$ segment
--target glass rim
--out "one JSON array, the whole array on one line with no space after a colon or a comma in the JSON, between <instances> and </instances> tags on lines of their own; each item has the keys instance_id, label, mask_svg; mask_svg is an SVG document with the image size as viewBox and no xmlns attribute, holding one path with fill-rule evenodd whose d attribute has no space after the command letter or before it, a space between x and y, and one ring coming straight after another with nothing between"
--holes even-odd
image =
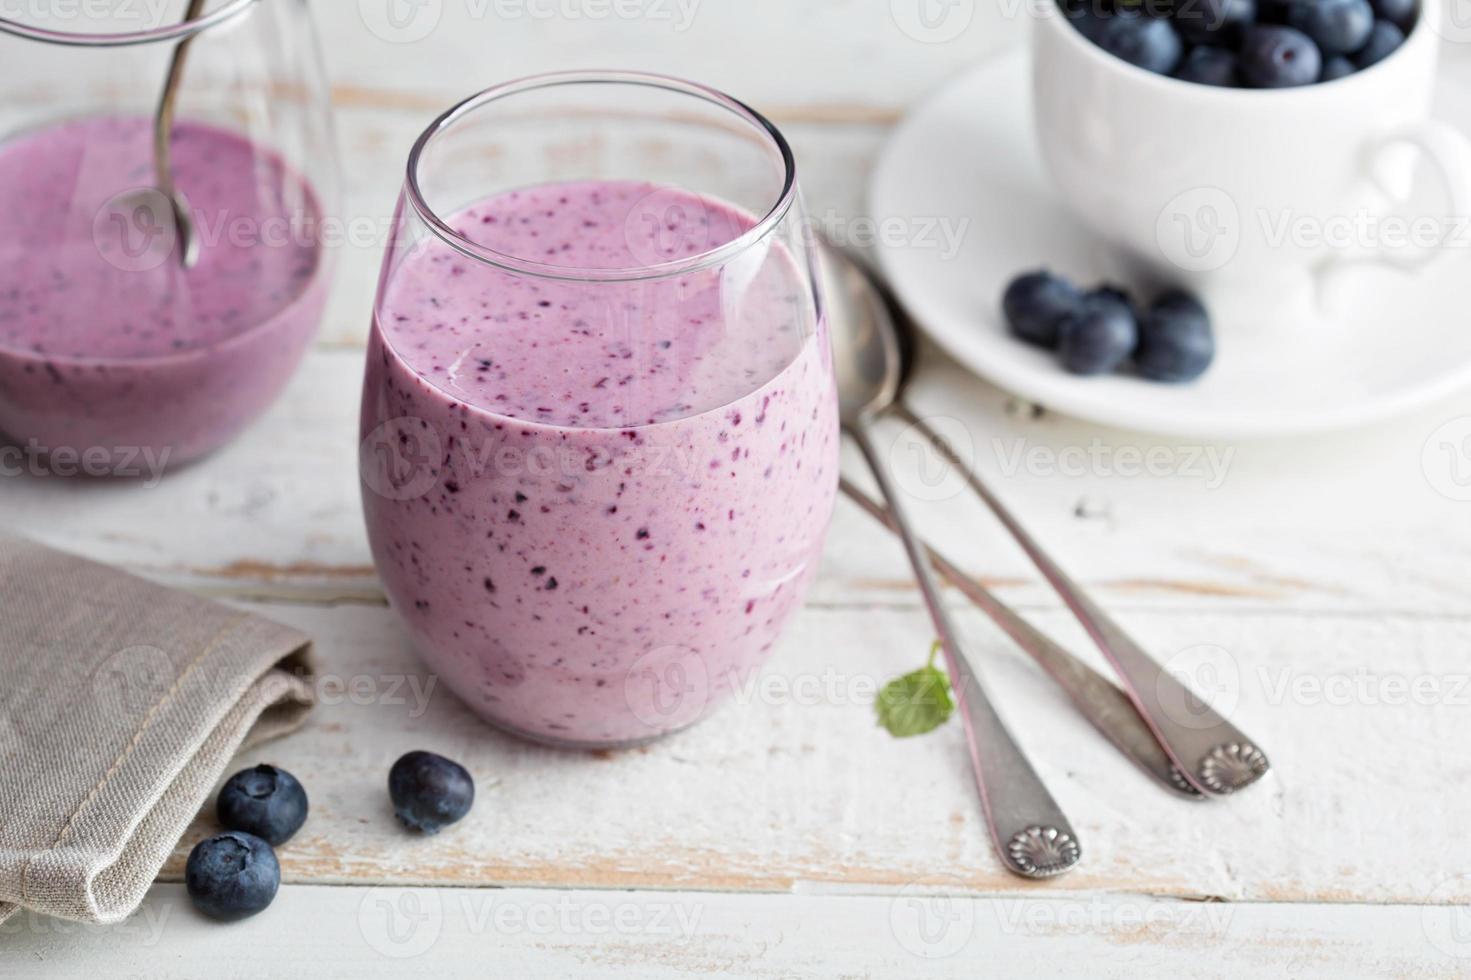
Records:
<instances>
[{"instance_id":1,"label":"glass rim","mask_svg":"<svg viewBox=\"0 0 1471 980\"><path fill-rule=\"evenodd\" d=\"M190 37L236 17L261 0L232 0L217 10L192 19L139 31L108 33L90 33L53 30L29 25L13 19L0 17L0 33L40 42L75 47L118 47L172 41Z\"/></svg>"},{"instance_id":2,"label":"glass rim","mask_svg":"<svg viewBox=\"0 0 1471 980\"><path fill-rule=\"evenodd\" d=\"M694 273L723 263L766 239L789 215L797 196L796 159L785 137L769 119L748 105L716 89L673 76L635 71L603 70L573 70L531 75L492 86L458 103L435 119L416 140L407 162L405 196L416 213L434 235L461 255L507 272L548 280L583 282L633 282L665 279ZM419 171L426 150L441 134L482 107L509 97L542 89L573 85L603 85L645 86L705 100L743 119L766 137L781 156L784 169L783 187L772 207L752 227L731 241L689 256L653 264L607 269L581 269L528 259L483 246L454 230L427 202L419 184Z\"/></svg>"}]
</instances>

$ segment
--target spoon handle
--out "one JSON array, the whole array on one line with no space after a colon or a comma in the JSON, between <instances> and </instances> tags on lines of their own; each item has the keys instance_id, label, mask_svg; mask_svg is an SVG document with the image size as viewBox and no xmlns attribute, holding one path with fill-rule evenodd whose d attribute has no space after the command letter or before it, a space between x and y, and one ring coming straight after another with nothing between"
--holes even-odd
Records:
<instances>
[{"instance_id":1,"label":"spoon handle","mask_svg":"<svg viewBox=\"0 0 1471 980\"><path fill-rule=\"evenodd\" d=\"M906 516L898 493L872 442L867 420L862 418L848 427L872 470L893 515L941 642L965 729L968 748L984 812L998 855L1009 871L1026 878L1049 878L1072 869L1082 854L1072 827L992 706L944 606L930 564Z\"/></svg>"},{"instance_id":2,"label":"spoon handle","mask_svg":"<svg viewBox=\"0 0 1471 980\"><path fill-rule=\"evenodd\" d=\"M1247 787L1265 775L1270 766L1267 757L1250 739L1169 673L1102 610L1038 545L1011 513L943 438L901 402L894 407L900 416L924 434L947 461L965 475L969 483L1039 569L1117 671L1134 706L1182 774L1197 790L1214 795L1226 795Z\"/></svg>"},{"instance_id":3,"label":"spoon handle","mask_svg":"<svg viewBox=\"0 0 1471 980\"><path fill-rule=\"evenodd\" d=\"M168 201L179 242L180 261L186 271L198 263L200 247L187 204L175 184L171 158L171 139L177 99L194 35L190 35L179 42L173 52L164 89L157 106L154 123L154 149L155 181L160 192ZM206 0L190 0L184 18L185 22L196 20L204 11Z\"/></svg>"},{"instance_id":4,"label":"spoon handle","mask_svg":"<svg viewBox=\"0 0 1471 980\"><path fill-rule=\"evenodd\" d=\"M930 560L941 575L986 613L1066 691L1082 715L1124 755L1171 793L1195 802L1206 798L1181 775L1128 698L1118 687L1075 657L1014 612L986 588L932 548L927 548ZM843 492L869 514L891 530L898 531L890 511L845 479L840 482Z\"/></svg>"}]
</instances>

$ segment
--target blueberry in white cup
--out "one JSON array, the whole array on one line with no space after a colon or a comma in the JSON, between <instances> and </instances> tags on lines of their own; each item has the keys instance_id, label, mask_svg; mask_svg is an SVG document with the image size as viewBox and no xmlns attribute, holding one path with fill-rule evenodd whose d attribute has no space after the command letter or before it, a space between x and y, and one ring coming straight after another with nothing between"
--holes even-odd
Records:
<instances>
[{"instance_id":1,"label":"blueberry in white cup","mask_svg":"<svg viewBox=\"0 0 1471 980\"><path fill-rule=\"evenodd\" d=\"M1402 46L1419 16L1418 0L1063 0L1062 12L1085 38L1120 59L1151 72L1215 87L1288 88L1334 81L1377 64Z\"/></svg>"},{"instance_id":2,"label":"blueberry in white cup","mask_svg":"<svg viewBox=\"0 0 1471 980\"><path fill-rule=\"evenodd\" d=\"M1207 0L1133 0L1141 12L1176 30L1189 45L1171 77L1140 69L1092 40L1122 0L1070 0L1077 5L1037 20L1032 38L1032 109L1038 145L1059 198L1091 231L1115 248L1120 267L1139 279L1178 284L1204 300L1219 330L1264 334L1330 326L1340 321L1350 277L1339 272L1375 263L1415 274L1457 251L1447 247L1408 250L1379 235L1328 235L1347 216L1403 220L1388 199L1429 189L1434 221L1471 214L1471 143L1458 127L1433 117L1441 39L1429 27L1439 21L1445 0L1417 0L1406 39L1393 18L1406 18L1403 0L1369 0L1375 18L1368 40L1358 52L1328 55L1290 19L1330 38L1334 18L1293 15L1294 3L1344 0L1253 0L1253 21L1202 20L1214 11L1236 10ZM1349 5L1340 47L1362 30L1363 8ZM1211 43L1188 42L1185 31L1208 37Z\"/></svg>"}]
</instances>

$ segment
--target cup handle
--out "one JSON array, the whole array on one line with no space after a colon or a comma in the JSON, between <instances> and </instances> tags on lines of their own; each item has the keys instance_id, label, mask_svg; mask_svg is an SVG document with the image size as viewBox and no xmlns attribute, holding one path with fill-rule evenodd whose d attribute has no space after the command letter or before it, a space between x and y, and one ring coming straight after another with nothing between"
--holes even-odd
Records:
<instances>
[{"instance_id":1,"label":"cup handle","mask_svg":"<svg viewBox=\"0 0 1471 980\"><path fill-rule=\"evenodd\" d=\"M1390 201L1403 201L1410 192L1409 180L1395 181L1387 173L1396 161L1391 158L1409 148L1430 162L1445 192L1450 217L1471 222L1471 141L1455 127L1437 120L1427 120L1403 127L1384 136L1370 152L1367 169L1376 187ZM1443 243L1423 249L1391 249L1382 245L1368 248L1344 262L1372 262L1391 267L1405 273L1418 273L1446 256L1448 250Z\"/></svg>"}]
</instances>

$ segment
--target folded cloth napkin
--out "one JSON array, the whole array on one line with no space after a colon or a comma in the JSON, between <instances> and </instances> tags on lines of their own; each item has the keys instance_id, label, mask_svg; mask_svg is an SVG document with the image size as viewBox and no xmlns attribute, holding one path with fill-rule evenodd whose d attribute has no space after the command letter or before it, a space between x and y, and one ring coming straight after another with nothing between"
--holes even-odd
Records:
<instances>
[{"instance_id":1,"label":"folded cloth napkin","mask_svg":"<svg viewBox=\"0 0 1471 980\"><path fill-rule=\"evenodd\" d=\"M312 701L310 640L303 634L272 622L5 534L0 534L0 923L20 908L83 922L119 922L133 911L237 750L298 726Z\"/></svg>"}]
</instances>

